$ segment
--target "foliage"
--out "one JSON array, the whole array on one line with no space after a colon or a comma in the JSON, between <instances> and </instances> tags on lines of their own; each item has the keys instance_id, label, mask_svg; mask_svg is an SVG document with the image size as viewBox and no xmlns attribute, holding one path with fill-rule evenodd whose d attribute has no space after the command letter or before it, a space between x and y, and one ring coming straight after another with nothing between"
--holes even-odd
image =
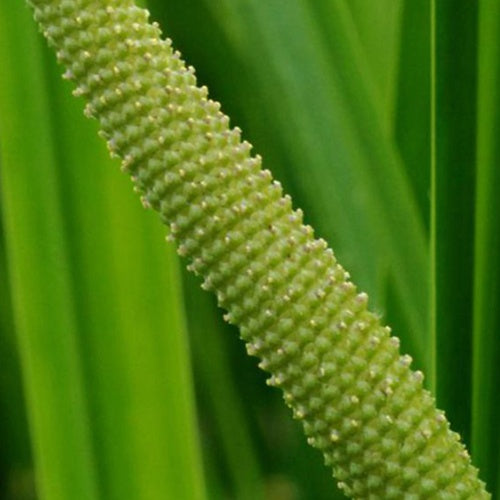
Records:
<instances>
[{"instance_id":1,"label":"foliage","mask_svg":"<svg viewBox=\"0 0 500 500\"><path fill-rule=\"evenodd\" d=\"M434 157L431 221L426 218L428 180L428 72L429 18L408 1L395 8L367 7L366 2L308 2L296 0L281 6L280 2L175 2L151 7L182 50L276 172L308 218L333 245L340 259L401 334L404 349L412 352L418 366L425 369L453 423L467 436L470 428L474 441L473 453L495 492L497 458L491 440L496 405L494 396L495 326L498 316L494 301L496 240L491 208L495 198L493 188L496 59L495 55L496 17L484 4L452 13L438 7L434 16ZM162 481L153 464L167 458L150 452L170 438L156 436L164 427L152 426L140 411L149 408L153 420L163 413L152 405L166 405L169 419L174 415L162 393L168 386L155 376L164 368L162 350L153 348L158 328L161 291L151 294L161 260L159 246L154 261L143 244L130 237L132 220L132 212L117 195L116 180L86 144L93 134L65 111L76 107L62 100L50 63L22 12L16 25L16 7L0 13L3 59L14 69L2 75L2 131L2 202L10 283L19 338L35 323L46 345L22 346L24 371L46 351L45 369L59 366L79 404L87 405L95 436L74 438L98 444L100 481L116 495L148 485L152 497L162 494L152 485ZM213 358L221 360L220 379L206 377L198 381L204 437L220 446L206 462L210 492L236 488L238 498L257 484L278 484L268 476L276 470L301 486L310 478L293 471L309 452L273 451L274 465L267 464L266 451L277 449L275 432L248 425L248 415L261 415L260 420L274 421L280 413L271 394L256 394L251 381L241 380L242 366L231 367L217 335L193 336L194 368L209 374ZM190 283L186 288L191 331L198 333L214 322L210 304L202 307ZM431 227L433 325L427 329L427 240ZM54 411L68 419L84 417L85 412L59 412L43 396L47 381L40 379L38 411ZM234 395L236 382L251 398L222 408L215 394ZM468 141L473 153L460 154L463 176L453 175L457 157L443 155L442 150L456 152ZM332 495L319 481L310 490L300 489L300 498ZM474 199L473 139L478 137L478 185ZM457 232L454 208L459 206L470 216ZM281 436L282 451L295 444L295 429ZM16 164L14 188L4 180L7 164ZM233 358L242 359L238 346L223 337ZM53 137L72 128L77 134L57 143ZM471 247L459 242L475 242L477 267L471 266ZM240 447L233 442L235 428L248 429L242 432ZM454 47L461 61L449 51L459 39L469 51ZM467 319L454 322L447 320L457 309ZM129 271L140 262L148 262L148 269ZM48 166L36 170L40 182L33 178L33 164ZM96 179L110 191L96 192ZM5 75L17 75L19 85L12 84ZM480 77L471 77L478 58ZM101 234L100 251L91 234ZM80 473L91 468L69 463ZM144 473L128 473L141 463ZM144 428L156 435L144 441ZM225 457L225 466L216 466L218 457ZM481 82L475 108L476 81ZM475 402L471 426L470 398ZM126 420L116 428L117 415ZM215 424L211 431L205 429L211 419ZM16 157L5 156L10 146ZM49 101L43 88L52 89ZM151 315L139 302L149 304ZM184 389L190 394L189 376ZM136 353L150 352L138 360ZM66 342L56 349L58 338ZM142 332L147 324L152 335Z\"/></svg>"}]
</instances>

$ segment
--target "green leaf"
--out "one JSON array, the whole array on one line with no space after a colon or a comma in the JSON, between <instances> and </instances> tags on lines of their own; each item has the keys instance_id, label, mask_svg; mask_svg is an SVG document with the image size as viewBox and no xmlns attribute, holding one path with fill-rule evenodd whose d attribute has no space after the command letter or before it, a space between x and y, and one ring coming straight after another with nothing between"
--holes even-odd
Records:
<instances>
[{"instance_id":1,"label":"green leaf","mask_svg":"<svg viewBox=\"0 0 500 500\"><path fill-rule=\"evenodd\" d=\"M500 357L500 341L498 335L500 328L500 308L498 298L500 294L500 233L498 221L500 210L500 152L498 139L500 131L500 4L496 2L479 2L478 62L477 177L475 228L474 311L473 374L472 450L473 456L483 478L497 498L500 493L499 475L500 471L498 428L500 417L500 402L497 394L500 381L499 361Z\"/></svg>"},{"instance_id":2,"label":"green leaf","mask_svg":"<svg viewBox=\"0 0 500 500\"><path fill-rule=\"evenodd\" d=\"M402 25L400 31L399 61L397 67L397 84L394 126L395 130L395 139L403 161L402 163L410 180L427 233L430 225L430 162L431 158L430 149L431 102L430 89L431 51L430 0L421 0L417 2L410 0L403 2Z\"/></svg>"},{"instance_id":3,"label":"green leaf","mask_svg":"<svg viewBox=\"0 0 500 500\"><path fill-rule=\"evenodd\" d=\"M477 77L476 73L477 13L477 3L466 0L452 3L433 1L433 54L432 211L431 227L432 237L432 304L433 332L436 348L436 390L438 405L446 411L454 428L469 442L470 432L471 386L472 310L473 272L475 164L476 96Z\"/></svg>"},{"instance_id":4,"label":"green leaf","mask_svg":"<svg viewBox=\"0 0 500 500\"><path fill-rule=\"evenodd\" d=\"M24 399L19 360L15 336L14 323L8 276L8 265L6 257L3 226L1 210L2 204L0 198L0 396L0 441L2 445L0 449L0 489L0 497L8 491L16 487L17 483L22 482L24 490L29 491L32 486L32 473L31 452ZM2 167L0 161L0 172Z\"/></svg>"},{"instance_id":5,"label":"green leaf","mask_svg":"<svg viewBox=\"0 0 500 500\"><path fill-rule=\"evenodd\" d=\"M35 27L28 11L19 1L7 6L4 2L0 7L0 58L4 65L0 77L0 126L2 141L1 195L15 324L18 335L40 497L53 500L75 499L90 500L97 498L97 486L81 364L78 352L77 328L66 245L63 237L62 210L54 161L52 126L47 120L50 114L41 55Z\"/></svg>"},{"instance_id":6,"label":"green leaf","mask_svg":"<svg viewBox=\"0 0 500 500\"><path fill-rule=\"evenodd\" d=\"M345 4L350 11L365 54L364 64L370 69L371 78L377 90L378 98L381 102L382 113L389 131L393 130L394 120L396 113L395 107L397 96L398 72L398 64L402 59L400 57L401 37L405 35L402 31L402 18L403 10L408 3L401 0L379 0L375 2L367 0L344 0Z\"/></svg>"}]
</instances>

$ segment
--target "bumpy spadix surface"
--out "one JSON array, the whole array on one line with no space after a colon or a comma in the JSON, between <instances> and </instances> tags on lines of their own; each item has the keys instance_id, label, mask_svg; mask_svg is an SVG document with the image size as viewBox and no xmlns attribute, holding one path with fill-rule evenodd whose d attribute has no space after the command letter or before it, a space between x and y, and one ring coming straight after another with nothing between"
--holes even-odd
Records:
<instances>
[{"instance_id":1,"label":"bumpy spadix surface","mask_svg":"<svg viewBox=\"0 0 500 500\"><path fill-rule=\"evenodd\" d=\"M281 387L294 416L302 421L310 444L321 450L345 494L354 498L387 499L464 499L489 498L457 434L452 432L443 413L436 409L431 395L422 388L423 375L410 369L411 357L399 354L399 342L367 307L367 295L358 292L323 240L314 238L312 228L303 224L301 210L293 210L290 199L267 170L261 170L261 158L250 154L251 145L240 138L240 131L229 127L229 120L219 109L219 104L207 98L207 89L197 86L193 68L187 68L169 41L161 40L158 25L148 23L148 13L127 0L31 0L37 21L66 69L65 77L76 82L75 94L86 99L86 114L97 118L112 153L118 155L143 196L143 203L158 211L178 244L179 253L190 261L190 269L204 277L204 288L215 291L229 321L239 326L249 353L262 359L260 366L271 374L269 384Z\"/></svg>"}]
</instances>

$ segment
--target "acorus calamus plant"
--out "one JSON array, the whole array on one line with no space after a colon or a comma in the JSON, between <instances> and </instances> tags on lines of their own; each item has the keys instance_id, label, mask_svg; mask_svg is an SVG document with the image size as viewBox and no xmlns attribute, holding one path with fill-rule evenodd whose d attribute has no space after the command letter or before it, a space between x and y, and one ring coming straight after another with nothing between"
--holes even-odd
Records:
<instances>
[{"instance_id":1,"label":"acorus calamus plant","mask_svg":"<svg viewBox=\"0 0 500 500\"><path fill-rule=\"evenodd\" d=\"M423 373L410 369L411 356L400 354L398 339L367 306L368 296L358 291L323 239L315 239L312 227L304 224L301 210L293 208L290 197L284 194L281 186L263 166L261 156L251 154L251 144L241 139L241 130L230 127L229 118L222 113L218 103L208 98L207 88L197 86L194 68L187 67L169 40L162 39L159 25L148 22L148 12L134 5L133 0L30 0L38 24L66 70L63 77L76 82L75 95L86 99L85 115L96 118L112 155L122 158L122 170L130 174L145 206L154 208L169 227L169 237L177 242L178 253L189 260L189 269L203 277L203 287L215 293L228 321L238 326L249 354L260 357L260 367L270 373L269 384L280 388L295 417L302 421L309 444L321 450L341 489L351 498L412 499L428 498L451 499L490 498L457 434L451 431L444 413L436 408L432 395L422 387Z\"/></svg>"}]
</instances>

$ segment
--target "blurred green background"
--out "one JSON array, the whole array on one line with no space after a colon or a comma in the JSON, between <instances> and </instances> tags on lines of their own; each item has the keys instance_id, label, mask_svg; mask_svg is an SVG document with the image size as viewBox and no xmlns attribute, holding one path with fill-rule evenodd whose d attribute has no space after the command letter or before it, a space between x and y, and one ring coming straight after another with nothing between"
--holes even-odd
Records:
<instances>
[{"instance_id":1,"label":"blurred green background","mask_svg":"<svg viewBox=\"0 0 500 500\"><path fill-rule=\"evenodd\" d=\"M96 133L97 125L82 118L82 101L74 99L22 0L2 0L0 7L0 498L7 500L180 499L297 500L342 498L317 452L307 446L299 425L293 420L278 391L267 387L254 359L247 356L235 330L222 322L213 298L202 292L164 239L165 231L155 214L145 211ZM455 429L461 433L494 496L499 493L498 383L500 304L500 179L498 138L500 111L500 0L148 0L147 7L214 97L255 148L320 235L327 240L361 289L369 292L372 307L383 316L402 340L402 351L410 353Z\"/></svg>"}]
</instances>

